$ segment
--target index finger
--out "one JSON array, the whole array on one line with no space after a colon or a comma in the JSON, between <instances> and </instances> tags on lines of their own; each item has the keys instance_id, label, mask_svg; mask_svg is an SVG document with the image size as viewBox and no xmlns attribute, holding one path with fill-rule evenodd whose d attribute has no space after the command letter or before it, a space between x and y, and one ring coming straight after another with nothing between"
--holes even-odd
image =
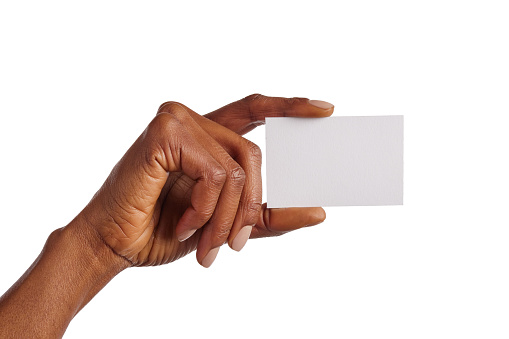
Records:
<instances>
[{"instance_id":1,"label":"index finger","mask_svg":"<svg viewBox=\"0 0 509 339\"><path fill-rule=\"evenodd\" d=\"M266 117L327 117L333 114L334 106L328 102L296 97L292 98L274 97L269 97L258 94L253 94L216 110L204 116L218 123L241 135L245 134L260 125L264 125Z\"/></svg>"}]
</instances>

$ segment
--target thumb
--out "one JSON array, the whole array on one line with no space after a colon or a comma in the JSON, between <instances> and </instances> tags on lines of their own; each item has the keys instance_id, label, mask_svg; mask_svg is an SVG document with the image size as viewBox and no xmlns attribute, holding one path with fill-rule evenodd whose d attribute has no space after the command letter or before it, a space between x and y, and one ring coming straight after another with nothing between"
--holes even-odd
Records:
<instances>
[{"instance_id":1,"label":"thumb","mask_svg":"<svg viewBox=\"0 0 509 339\"><path fill-rule=\"evenodd\" d=\"M254 227L251 234L251 238L257 238L275 236L283 234L300 228L317 225L325 220L326 216L324 209L320 207L298 208L267 208L266 202L262 207L257 224Z\"/></svg>"}]
</instances>

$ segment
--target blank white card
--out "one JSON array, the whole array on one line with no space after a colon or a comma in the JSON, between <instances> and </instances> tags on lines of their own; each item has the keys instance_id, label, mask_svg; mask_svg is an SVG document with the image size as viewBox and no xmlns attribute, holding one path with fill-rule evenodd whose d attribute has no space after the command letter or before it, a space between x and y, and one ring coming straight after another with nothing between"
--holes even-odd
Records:
<instances>
[{"instance_id":1,"label":"blank white card","mask_svg":"<svg viewBox=\"0 0 509 339\"><path fill-rule=\"evenodd\" d=\"M365 117L295 118L266 118L266 159L267 181L267 202L269 208L288 207L338 206L403 205L403 116L370 116Z\"/></svg>"}]
</instances>

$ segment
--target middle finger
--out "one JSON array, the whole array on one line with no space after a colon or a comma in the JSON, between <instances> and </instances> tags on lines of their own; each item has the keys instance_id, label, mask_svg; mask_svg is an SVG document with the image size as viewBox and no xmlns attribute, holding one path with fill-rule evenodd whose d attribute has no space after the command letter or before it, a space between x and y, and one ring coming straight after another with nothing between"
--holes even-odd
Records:
<instances>
[{"instance_id":1,"label":"middle finger","mask_svg":"<svg viewBox=\"0 0 509 339\"><path fill-rule=\"evenodd\" d=\"M244 171L241 167L225 150L216 140L201 128L191 116L189 111L185 106L178 103L170 102L162 105L158 112L166 112L175 115L189 131L194 138L214 157L225 170L227 174L226 182L223 187L214 211L211 217L203 227L198 244L196 257L199 263L205 267L209 267L214 260L219 250L219 247L225 243L229 235L237 212L238 206L245 180L245 175ZM183 241L193 235L196 229L183 229L182 224L178 224L176 230L179 240Z\"/></svg>"},{"instance_id":2,"label":"middle finger","mask_svg":"<svg viewBox=\"0 0 509 339\"><path fill-rule=\"evenodd\" d=\"M239 204L236 217L228 238L228 242L231 248L237 251L241 250L249 238L252 229L256 223L262 207L262 178L261 174L262 156L260 148L255 144L227 128L212 121L192 111L191 115L206 132L210 135L241 165L245 172L246 178Z\"/></svg>"}]
</instances>

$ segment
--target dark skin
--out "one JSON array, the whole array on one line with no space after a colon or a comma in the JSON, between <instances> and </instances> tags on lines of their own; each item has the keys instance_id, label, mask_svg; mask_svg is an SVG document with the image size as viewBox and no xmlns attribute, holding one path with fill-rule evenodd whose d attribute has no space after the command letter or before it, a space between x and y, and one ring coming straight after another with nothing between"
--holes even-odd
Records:
<instances>
[{"instance_id":1,"label":"dark skin","mask_svg":"<svg viewBox=\"0 0 509 339\"><path fill-rule=\"evenodd\" d=\"M180 103L168 102L161 105L156 116L115 167L103 185L84 209L72 222L51 234L41 254L27 271L0 299L0 337L61 337L73 317L116 275L128 267L161 265L172 262L196 250L197 262L208 268L213 262L220 247L227 243L232 249L240 251L248 239L277 236L299 228L318 224L326 218L322 207L269 209L262 203L261 152L257 146L241 136L264 122L266 117L286 116L309 117L326 117L333 113L333 105L301 98L273 98L255 94L202 116Z\"/></svg>"}]
</instances>

